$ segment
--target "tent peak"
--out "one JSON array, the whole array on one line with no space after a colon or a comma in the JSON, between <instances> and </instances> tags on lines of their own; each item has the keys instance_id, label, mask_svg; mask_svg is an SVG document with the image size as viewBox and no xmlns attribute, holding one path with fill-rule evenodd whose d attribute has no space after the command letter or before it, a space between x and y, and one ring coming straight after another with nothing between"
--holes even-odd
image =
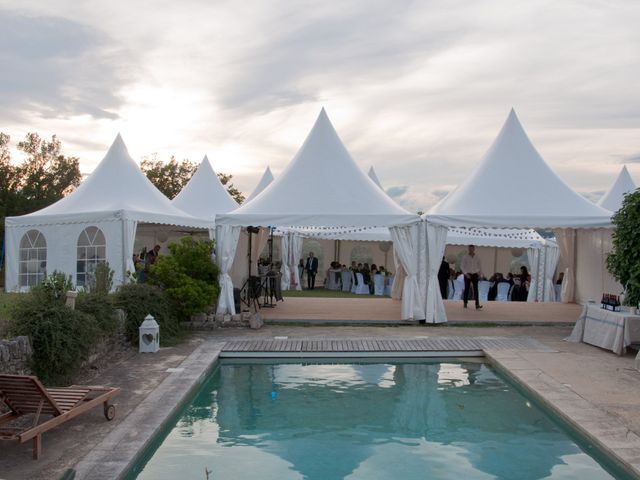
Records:
<instances>
[{"instance_id":1,"label":"tent peak","mask_svg":"<svg viewBox=\"0 0 640 480\"><path fill-rule=\"evenodd\" d=\"M614 182L608 190L596 204L613 212L621 209L625 194L635 191L637 187L630 175L626 166L623 166Z\"/></svg>"}]
</instances>

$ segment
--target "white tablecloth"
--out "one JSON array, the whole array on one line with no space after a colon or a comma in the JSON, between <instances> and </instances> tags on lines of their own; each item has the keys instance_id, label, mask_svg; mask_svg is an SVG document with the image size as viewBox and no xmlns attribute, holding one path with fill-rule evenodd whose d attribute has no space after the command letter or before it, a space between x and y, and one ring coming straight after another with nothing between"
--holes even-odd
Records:
<instances>
[{"instance_id":1,"label":"white tablecloth","mask_svg":"<svg viewBox=\"0 0 640 480\"><path fill-rule=\"evenodd\" d=\"M598 305L588 304L584 308L571 334L564 340L575 342L583 342L610 350L619 355L624 354L628 345L640 343L640 316L631 314L627 312L614 312L603 309Z\"/></svg>"}]
</instances>

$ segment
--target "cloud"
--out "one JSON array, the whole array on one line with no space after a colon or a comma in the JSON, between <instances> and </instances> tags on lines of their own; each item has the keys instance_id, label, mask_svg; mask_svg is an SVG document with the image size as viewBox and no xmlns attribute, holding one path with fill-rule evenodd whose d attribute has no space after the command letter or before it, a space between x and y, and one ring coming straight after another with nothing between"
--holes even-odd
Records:
<instances>
[{"instance_id":1,"label":"cloud","mask_svg":"<svg viewBox=\"0 0 640 480\"><path fill-rule=\"evenodd\" d=\"M395 187L391 187L387 188L386 193L392 198L396 198L401 197L407 193L409 187L407 186L393 186Z\"/></svg>"},{"instance_id":2,"label":"cloud","mask_svg":"<svg viewBox=\"0 0 640 480\"><path fill-rule=\"evenodd\" d=\"M634 154L623 157L620 161L620 163L640 163L640 153L636 153L638 154Z\"/></svg>"},{"instance_id":3,"label":"cloud","mask_svg":"<svg viewBox=\"0 0 640 480\"><path fill-rule=\"evenodd\" d=\"M440 199L444 198L450 191L451 190L443 189L435 189L431 191L431 193L432 195L437 198Z\"/></svg>"},{"instance_id":4,"label":"cloud","mask_svg":"<svg viewBox=\"0 0 640 480\"><path fill-rule=\"evenodd\" d=\"M115 119L122 100L118 95L119 88L127 82L133 72L125 73L128 67L128 58L100 30L68 19L51 16L28 15L0 8L0 56L3 72L0 76L0 101L2 105L4 122L30 116L51 118L87 115L95 119Z\"/></svg>"}]
</instances>

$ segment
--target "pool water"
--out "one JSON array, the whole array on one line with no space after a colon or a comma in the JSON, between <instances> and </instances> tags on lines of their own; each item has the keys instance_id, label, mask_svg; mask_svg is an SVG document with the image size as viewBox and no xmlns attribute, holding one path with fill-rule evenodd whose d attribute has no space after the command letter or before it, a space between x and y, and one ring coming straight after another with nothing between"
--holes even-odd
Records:
<instances>
[{"instance_id":1,"label":"pool water","mask_svg":"<svg viewBox=\"0 0 640 480\"><path fill-rule=\"evenodd\" d=\"M150 449L127 478L150 479L200 479L204 480L269 479L388 479L401 480L424 479L599 479L626 478L601 459L596 460L588 445L579 441L484 363L471 361L442 363L425 361L345 364L269 363L221 363L188 406Z\"/></svg>"}]
</instances>

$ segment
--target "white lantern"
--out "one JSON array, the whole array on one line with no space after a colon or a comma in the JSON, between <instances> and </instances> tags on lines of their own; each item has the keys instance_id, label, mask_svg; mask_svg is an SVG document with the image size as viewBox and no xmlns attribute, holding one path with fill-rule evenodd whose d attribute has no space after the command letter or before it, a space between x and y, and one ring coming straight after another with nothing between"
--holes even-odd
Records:
<instances>
[{"instance_id":1,"label":"white lantern","mask_svg":"<svg viewBox=\"0 0 640 480\"><path fill-rule=\"evenodd\" d=\"M159 326L154 317L148 314L139 328L139 353L154 353L158 351L160 346L159 338Z\"/></svg>"}]
</instances>

